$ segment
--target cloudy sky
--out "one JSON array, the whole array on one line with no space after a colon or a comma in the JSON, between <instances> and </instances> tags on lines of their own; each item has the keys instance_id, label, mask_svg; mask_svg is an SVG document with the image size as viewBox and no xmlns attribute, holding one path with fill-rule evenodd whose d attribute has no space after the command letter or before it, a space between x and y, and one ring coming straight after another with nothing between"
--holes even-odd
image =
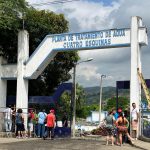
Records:
<instances>
[{"instance_id":1,"label":"cloudy sky","mask_svg":"<svg viewBox=\"0 0 150 150\"><path fill-rule=\"evenodd\" d=\"M63 13L69 22L69 32L73 32L92 31L105 29L120 28L130 27L131 20L131 16L138 16L142 17L144 25L148 28L148 34L150 38L150 18L149 14L150 4L150 0L80 0L78 1L72 0L72 2L57 4L48 3L46 2L53 2L57 0L26 0L31 4L46 3L48 5L39 5L41 6L34 5L35 8L40 9L46 9L54 12L58 14ZM82 63L77 66L77 82L81 85L85 87L98 86L100 82L100 78L101 74L106 74L107 78L103 82L103 86L115 86L117 80L130 80L130 48L120 48L116 49L92 50L78 52L82 61L92 57L93 61L86 63ZM142 71L145 78L150 79L150 46L142 47Z\"/></svg>"}]
</instances>

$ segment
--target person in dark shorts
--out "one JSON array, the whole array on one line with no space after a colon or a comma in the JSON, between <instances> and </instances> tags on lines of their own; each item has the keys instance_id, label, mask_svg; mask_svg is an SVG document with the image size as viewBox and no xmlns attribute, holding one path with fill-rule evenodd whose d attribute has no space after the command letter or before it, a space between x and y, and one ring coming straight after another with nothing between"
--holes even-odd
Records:
<instances>
[{"instance_id":1,"label":"person in dark shorts","mask_svg":"<svg viewBox=\"0 0 150 150\"><path fill-rule=\"evenodd\" d=\"M52 109L51 109L49 114L48 114L46 118L47 122L47 136L42 137L45 139L47 137L51 139L55 138L54 137L54 133L55 123L56 118L54 112L56 112Z\"/></svg>"},{"instance_id":2,"label":"person in dark shorts","mask_svg":"<svg viewBox=\"0 0 150 150\"><path fill-rule=\"evenodd\" d=\"M16 115L16 128L17 126L16 130L16 134L17 136L15 137L19 138L23 137L22 138L25 136L24 131L25 131L24 122L24 118L22 109L18 109Z\"/></svg>"},{"instance_id":3,"label":"person in dark shorts","mask_svg":"<svg viewBox=\"0 0 150 150\"><path fill-rule=\"evenodd\" d=\"M62 123L63 127L68 127L68 117L66 112L65 112L62 118Z\"/></svg>"},{"instance_id":4,"label":"person in dark shorts","mask_svg":"<svg viewBox=\"0 0 150 150\"><path fill-rule=\"evenodd\" d=\"M106 144L107 146L110 138L111 140L112 145L114 145L114 125L115 119L113 115L113 113L114 112L110 111L107 116L106 116L104 120L106 124L106 131L107 135L106 140Z\"/></svg>"}]
</instances>

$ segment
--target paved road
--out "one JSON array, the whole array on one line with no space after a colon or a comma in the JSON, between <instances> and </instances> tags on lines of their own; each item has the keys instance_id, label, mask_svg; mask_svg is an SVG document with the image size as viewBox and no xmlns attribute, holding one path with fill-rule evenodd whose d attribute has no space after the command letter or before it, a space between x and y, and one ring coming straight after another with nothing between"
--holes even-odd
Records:
<instances>
[{"instance_id":1,"label":"paved road","mask_svg":"<svg viewBox=\"0 0 150 150\"><path fill-rule=\"evenodd\" d=\"M22 140L18 139L17 140L11 139L7 139L7 138L0 141L0 150L49 150L47 149L52 150L140 150L137 148L133 147L130 145L126 144L121 147L119 146L110 146L112 145L107 146L106 147L105 142L104 140L100 141L92 140L82 140L64 139L47 140L35 139L34 140L26 139Z\"/></svg>"}]
</instances>

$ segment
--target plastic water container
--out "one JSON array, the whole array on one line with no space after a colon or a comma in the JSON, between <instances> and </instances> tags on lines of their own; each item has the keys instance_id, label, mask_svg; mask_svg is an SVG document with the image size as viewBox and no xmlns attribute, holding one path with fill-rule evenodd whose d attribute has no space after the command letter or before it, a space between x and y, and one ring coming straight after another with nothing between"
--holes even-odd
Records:
<instances>
[{"instance_id":1,"label":"plastic water container","mask_svg":"<svg viewBox=\"0 0 150 150\"><path fill-rule=\"evenodd\" d=\"M58 127L62 127L62 121L57 121L57 125Z\"/></svg>"}]
</instances>

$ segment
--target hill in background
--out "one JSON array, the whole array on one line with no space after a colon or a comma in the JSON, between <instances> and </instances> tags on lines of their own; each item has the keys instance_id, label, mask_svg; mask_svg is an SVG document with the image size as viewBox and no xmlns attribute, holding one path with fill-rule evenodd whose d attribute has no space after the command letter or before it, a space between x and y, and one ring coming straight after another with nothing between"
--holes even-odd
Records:
<instances>
[{"instance_id":1,"label":"hill in background","mask_svg":"<svg viewBox=\"0 0 150 150\"><path fill-rule=\"evenodd\" d=\"M89 105L95 104L99 104L100 91L100 87L96 86L97 87L90 87L84 88L85 93L86 97L86 104ZM103 90L102 95L102 102L104 102L108 99L112 97L115 97L116 95L116 87L112 87L110 86L108 87L103 87L102 92ZM120 91L119 89L119 94L117 95L121 96L124 96L129 98L129 89L121 89Z\"/></svg>"}]
</instances>

